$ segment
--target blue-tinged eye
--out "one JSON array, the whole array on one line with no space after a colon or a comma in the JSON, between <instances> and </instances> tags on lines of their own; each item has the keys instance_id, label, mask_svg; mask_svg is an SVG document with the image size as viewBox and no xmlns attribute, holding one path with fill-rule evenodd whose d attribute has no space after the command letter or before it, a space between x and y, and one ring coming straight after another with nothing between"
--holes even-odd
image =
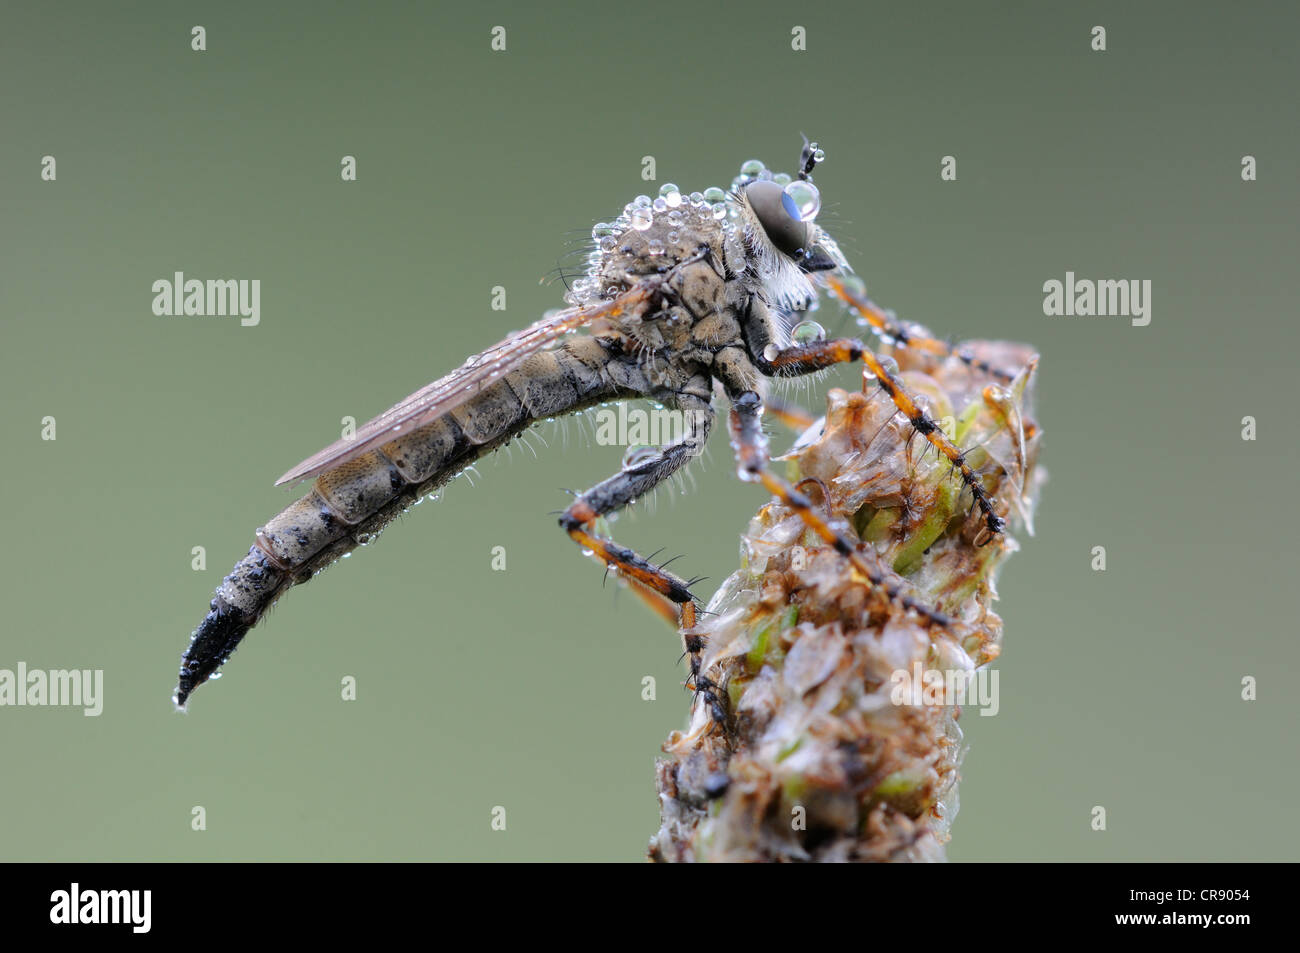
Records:
<instances>
[{"instance_id":1,"label":"blue-tinged eye","mask_svg":"<svg viewBox=\"0 0 1300 953\"><path fill-rule=\"evenodd\" d=\"M757 180L745 186L745 195L765 233L775 247L788 256L797 260L803 257L808 236L808 224L800 219L798 207L794 199L775 183L767 180Z\"/></svg>"},{"instance_id":2,"label":"blue-tinged eye","mask_svg":"<svg viewBox=\"0 0 1300 953\"><path fill-rule=\"evenodd\" d=\"M794 200L788 192L782 191L782 205L786 212L792 219L801 220L801 216L798 208Z\"/></svg>"}]
</instances>

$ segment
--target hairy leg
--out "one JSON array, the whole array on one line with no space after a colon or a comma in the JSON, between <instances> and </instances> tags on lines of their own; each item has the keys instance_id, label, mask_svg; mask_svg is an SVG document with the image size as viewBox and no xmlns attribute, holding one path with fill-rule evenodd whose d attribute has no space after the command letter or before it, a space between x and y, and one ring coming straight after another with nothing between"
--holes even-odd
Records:
<instances>
[{"instance_id":1,"label":"hairy leg","mask_svg":"<svg viewBox=\"0 0 1300 953\"><path fill-rule=\"evenodd\" d=\"M831 276L824 279L828 288L853 313L882 338L893 344L944 358L951 356L956 357L974 371L984 374L1004 384L1012 382L1018 376L1015 372L993 366L977 358L968 350L955 348L947 342L918 333L914 327L899 322L862 295L841 277Z\"/></svg>"},{"instance_id":2,"label":"hairy leg","mask_svg":"<svg viewBox=\"0 0 1300 953\"><path fill-rule=\"evenodd\" d=\"M715 413L706 399L690 395L679 395L679 404L686 416L686 431L681 440L652 452L578 496L559 518L560 525L574 542L616 571L658 612L683 631L686 651L691 656L691 682L698 695L703 697L715 720L725 720L725 713L713 682L701 677L700 670L703 638L693 633L697 608L689 583L627 548L593 534L593 524L601 516L619 510L652 490L703 450ZM675 619L668 606L677 607Z\"/></svg>"},{"instance_id":3,"label":"hairy leg","mask_svg":"<svg viewBox=\"0 0 1300 953\"><path fill-rule=\"evenodd\" d=\"M893 600L916 612L928 621L941 626L949 626L954 622L950 617L903 594L899 586L886 578L883 572L863 558L854 541L828 523L817 511L807 496L767 469L769 459L766 440L761 431L762 400L753 390L733 395L733 405L729 415L729 427L736 454L738 471L742 478L760 484L798 514L807 526L825 542L850 561L854 569L874 586L880 588Z\"/></svg>"},{"instance_id":4,"label":"hairy leg","mask_svg":"<svg viewBox=\"0 0 1300 953\"><path fill-rule=\"evenodd\" d=\"M863 387L865 392L868 377L874 378L880 388L889 395L898 411L906 417L914 430L946 457L972 495L984 518L987 543L1005 529L1005 519L996 512L994 505L977 474L965 460L965 455L950 441L936 422L924 412L900 381L863 342L853 339L836 339L797 345L765 355L758 369L770 376L806 374L842 363L861 361L866 365Z\"/></svg>"}]
</instances>

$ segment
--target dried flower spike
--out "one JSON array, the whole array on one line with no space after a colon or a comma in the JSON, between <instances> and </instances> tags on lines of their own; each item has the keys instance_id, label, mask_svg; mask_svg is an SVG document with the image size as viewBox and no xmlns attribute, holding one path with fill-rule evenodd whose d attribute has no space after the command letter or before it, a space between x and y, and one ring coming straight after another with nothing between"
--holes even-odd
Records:
<instances>
[{"instance_id":1,"label":"dried flower spike","mask_svg":"<svg viewBox=\"0 0 1300 953\"><path fill-rule=\"evenodd\" d=\"M694 705L688 731L670 735L656 773L663 820L650 845L650 859L661 861L943 861L956 808L958 771L965 750L958 722L964 704L996 704L996 686L987 665L999 655L1002 621L991 609L996 571L1018 544L1009 536L990 537L970 489L951 476L952 462L918 439L889 397L831 390L824 419L805 432L785 458L789 479L820 508L820 515L862 542L858 551L904 594L951 617L951 625L937 625L874 586L777 499L760 508L741 541L741 566L721 587L693 632L706 639L702 673L717 689L727 716L719 722L704 705ZM1035 466L1042 432L1032 418L1029 383L1038 360L1024 345L980 343L938 354L900 347L894 352L904 382L962 452L1002 517L1032 533L1032 512L1044 474Z\"/></svg>"}]
</instances>

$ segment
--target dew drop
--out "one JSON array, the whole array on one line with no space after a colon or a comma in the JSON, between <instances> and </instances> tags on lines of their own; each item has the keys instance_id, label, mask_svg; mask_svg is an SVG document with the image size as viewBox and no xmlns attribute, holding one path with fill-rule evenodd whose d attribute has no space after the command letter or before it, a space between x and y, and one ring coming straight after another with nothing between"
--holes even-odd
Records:
<instances>
[{"instance_id":1,"label":"dew drop","mask_svg":"<svg viewBox=\"0 0 1300 953\"><path fill-rule=\"evenodd\" d=\"M639 206L632 211L630 224L632 228L639 231L643 231L649 228L653 221L653 213L649 207Z\"/></svg>"},{"instance_id":2,"label":"dew drop","mask_svg":"<svg viewBox=\"0 0 1300 953\"><path fill-rule=\"evenodd\" d=\"M813 221L820 210L821 203L819 190L811 182L804 180L790 182L784 188L785 196L791 201L786 203L787 207L793 202L795 216L802 221Z\"/></svg>"},{"instance_id":3,"label":"dew drop","mask_svg":"<svg viewBox=\"0 0 1300 953\"><path fill-rule=\"evenodd\" d=\"M718 187L708 187L703 194L703 199L710 204L715 203L724 202L726 198L726 194L724 190Z\"/></svg>"},{"instance_id":4,"label":"dew drop","mask_svg":"<svg viewBox=\"0 0 1300 953\"><path fill-rule=\"evenodd\" d=\"M791 339L793 343L803 345L826 339L826 332L822 325L814 321L807 320L799 323L791 330Z\"/></svg>"},{"instance_id":5,"label":"dew drop","mask_svg":"<svg viewBox=\"0 0 1300 953\"><path fill-rule=\"evenodd\" d=\"M742 176L755 177L767 169L762 160L752 159L744 162L740 168L740 172Z\"/></svg>"},{"instance_id":6,"label":"dew drop","mask_svg":"<svg viewBox=\"0 0 1300 953\"><path fill-rule=\"evenodd\" d=\"M668 207L675 208L682 204L682 197L680 191L676 185L672 183L666 183L659 190L660 197L664 199Z\"/></svg>"},{"instance_id":7,"label":"dew drop","mask_svg":"<svg viewBox=\"0 0 1300 953\"><path fill-rule=\"evenodd\" d=\"M882 367L890 376L895 378L899 375L900 371L899 365L895 359L886 355L881 355L877 357Z\"/></svg>"}]
</instances>

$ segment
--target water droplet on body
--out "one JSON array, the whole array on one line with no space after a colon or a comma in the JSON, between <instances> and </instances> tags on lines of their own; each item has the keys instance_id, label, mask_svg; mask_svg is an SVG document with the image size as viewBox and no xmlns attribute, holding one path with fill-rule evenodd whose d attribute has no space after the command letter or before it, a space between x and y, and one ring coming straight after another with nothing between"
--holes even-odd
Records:
<instances>
[{"instance_id":1,"label":"water droplet on body","mask_svg":"<svg viewBox=\"0 0 1300 953\"><path fill-rule=\"evenodd\" d=\"M819 190L811 182L804 180L799 180L788 183L783 190L786 197L790 200L787 204L787 210L792 204L793 208L792 215L804 222L813 221L820 210L821 202Z\"/></svg>"},{"instance_id":2,"label":"water droplet on body","mask_svg":"<svg viewBox=\"0 0 1300 953\"><path fill-rule=\"evenodd\" d=\"M793 343L800 345L812 343L816 341L825 340L826 332L822 325L814 321L806 320L796 325L791 332L791 339Z\"/></svg>"},{"instance_id":3,"label":"water droplet on body","mask_svg":"<svg viewBox=\"0 0 1300 953\"><path fill-rule=\"evenodd\" d=\"M675 184L667 183L660 188L660 197L664 199L668 207L675 208L680 205L682 201L682 197L678 188Z\"/></svg>"}]
</instances>

